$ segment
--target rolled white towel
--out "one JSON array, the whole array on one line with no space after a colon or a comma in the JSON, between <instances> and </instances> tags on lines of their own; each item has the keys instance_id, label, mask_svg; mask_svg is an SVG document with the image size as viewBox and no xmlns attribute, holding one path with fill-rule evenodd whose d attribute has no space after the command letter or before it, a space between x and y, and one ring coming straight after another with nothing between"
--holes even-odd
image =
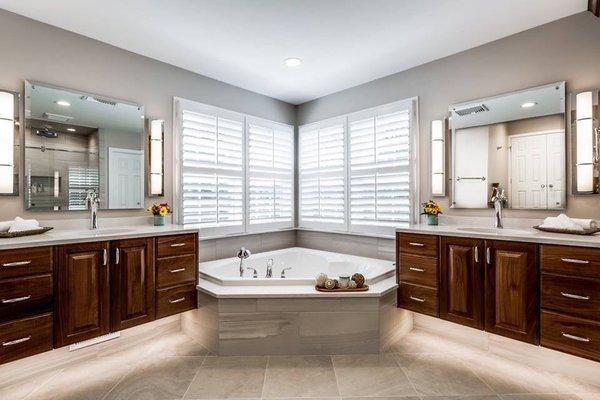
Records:
<instances>
[{"instance_id":1,"label":"rolled white towel","mask_svg":"<svg viewBox=\"0 0 600 400\"><path fill-rule=\"evenodd\" d=\"M0 232L6 232L10 229L14 222L15 221L0 221Z\"/></svg>"},{"instance_id":2,"label":"rolled white towel","mask_svg":"<svg viewBox=\"0 0 600 400\"><path fill-rule=\"evenodd\" d=\"M559 216L555 217L547 217L544 221L541 227L555 229L567 230L576 231L583 231L584 229L582 225L580 225L564 214L560 214Z\"/></svg>"},{"instance_id":3,"label":"rolled white towel","mask_svg":"<svg viewBox=\"0 0 600 400\"><path fill-rule=\"evenodd\" d=\"M8 231L9 232L17 232L31 230L39 229L40 228L39 223L38 221L34 219L28 220L23 219L19 217L16 217Z\"/></svg>"},{"instance_id":4,"label":"rolled white towel","mask_svg":"<svg viewBox=\"0 0 600 400\"><path fill-rule=\"evenodd\" d=\"M585 230L596 229L598 228L598 223L596 220L590 219L584 219L572 218L572 221L582 226Z\"/></svg>"}]
</instances>

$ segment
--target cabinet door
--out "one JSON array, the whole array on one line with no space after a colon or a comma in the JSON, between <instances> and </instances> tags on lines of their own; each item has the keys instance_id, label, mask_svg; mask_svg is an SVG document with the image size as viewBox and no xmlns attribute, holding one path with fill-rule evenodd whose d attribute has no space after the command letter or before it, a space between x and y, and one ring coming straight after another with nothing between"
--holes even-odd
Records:
<instances>
[{"instance_id":1,"label":"cabinet door","mask_svg":"<svg viewBox=\"0 0 600 400\"><path fill-rule=\"evenodd\" d=\"M441 242L442 251L441 256L440 303L440 317L453 322L479 329L483 329L484 324L483 315L483 299L484 295L483 274L484 244L483 240L464 238L442 237Z\"/></svg>"},{"instance_id":2,"label":"cabinet door","mask_svg":"<svg viewBox=\"0 0 600 400\"><path fill-rule=\"evenodd\" d=\"M111 242L111 330L116 331L155 320L155 282L154 251L154 241L151 237L116 241Z\"/></svg>"},{"instance_id":3,"label":"cabinet door","mask_svg":"<svg viewBox=\"0 0 600 400\"><path fill-rule=\"evenodd\" d=\"M487 331L519 340L537 344L539 340L538 330L539 322L539 296L537 246L531 243L496 241L486 241L486 257L485 318Z\"/></svg>"},{"instance_id":4,"label":"cabinet door","mask_svg":"<svg viewBox=\"0 0 600 400\"><path fill-rule=\"evenodd\" d=\"M56 257L57 261L56 278L55 337L55 345L58 347L89 339L109 332L109 291L108 242L89 243L65 245L56 247Z\"/></svg>"}]
</instances>

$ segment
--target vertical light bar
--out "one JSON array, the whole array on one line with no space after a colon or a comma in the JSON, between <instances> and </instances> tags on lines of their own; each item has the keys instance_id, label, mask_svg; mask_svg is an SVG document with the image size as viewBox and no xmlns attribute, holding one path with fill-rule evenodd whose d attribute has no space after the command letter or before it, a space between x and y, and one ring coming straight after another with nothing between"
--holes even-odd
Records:
<instances>
[{"instance_id":1,"label":"vertical light bar","mask_svg":"<svg viewBox=\"0 0 600 400\"><path fill-rule=\"evenodd\" d=\"M150 171L149 196L164 196L164 120L152 120L150 123L150 142L149 146L150 156Z\"/></svg>"},{"instance_id":2,"label":"vertical light bar","mask_svg":"<svg viewBox=\"0 0 600 400\"><path fill-rule=\"evenodd\" d=\"M13 194L14 190L14 137L15 96L13 93L0 91L0 180L0 194Z\"/></svg>"},{"instance_id":3,"label":"vertical light bar","mask_svg":"<svg viewBox=\"0 0 600 400\"><path fill-rule=\"evenodd\" d=\"M444 120L433 120L431 123L431 188L432 196L445 196L446 177L445 170L445 133Z\"/></svg>"},{"instance_id":4,"label":"vertical light bar","mask_svg":"<svg viewBox=\"0 0 600 400\"><path fill-rule=\"evenodd\" d=\"M596 145L594 138L593 115L593 95L591 91L580 93L576 95L576 165L577 191L580 193L594 193L593 183L594 167L594 156Z\"/></svg>"},{"instance_id":5,"label":"vertical light bar","mask_svg":"<svg viewBox=\"0 0 600 400\"><path fill-rule=\"evenodd\" d=\"M54 173L54 188L53 193L55 198L58 198L60 194L60 174L58 170L55 170Z\"/></svg>"}]
</instances>

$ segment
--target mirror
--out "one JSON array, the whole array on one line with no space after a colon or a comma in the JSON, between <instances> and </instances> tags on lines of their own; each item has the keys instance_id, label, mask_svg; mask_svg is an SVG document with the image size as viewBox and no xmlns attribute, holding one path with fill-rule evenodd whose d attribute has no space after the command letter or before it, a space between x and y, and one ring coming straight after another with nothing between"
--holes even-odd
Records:
<instances>
[{"instance_id":1,"label":"mirror","mask_svg":"<svg viewBox=\"0 0 600 400\"><path fill-rule=\"evenodd\" d=\"M496 191L504 191L507 198L505 207L515 209L564 209L566 205L566 145L565 122L565 82L559 82L492 97L456 104L450 107L450 124L452 131L452 208L491 208L490 199Z\"/></svg>"},{"instance_id":2,"label":"mirror","mask_svg":"<svg viewBox=\"0 0 600 400\"><path fill-rule=\"evenodd\" d=\"M128 209L143 208L144 201L144 107L139 105L41 83L25 81L25 169L24 200L26 209L45 211L86 210L85 198L89 190L99 194L101 209Z\"/></svg>"}]
</instances>

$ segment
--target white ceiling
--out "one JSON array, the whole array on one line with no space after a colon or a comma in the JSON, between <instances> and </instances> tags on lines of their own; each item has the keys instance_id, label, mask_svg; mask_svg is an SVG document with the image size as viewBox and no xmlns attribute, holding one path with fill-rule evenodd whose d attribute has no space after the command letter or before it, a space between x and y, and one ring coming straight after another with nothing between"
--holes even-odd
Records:
<instances>
[{"instance_id":1,"label":"white ceiling","mask_svg":"<svg viewBox=\"0 0 600 400\"><path fill-rule=\"evenodd\" d=\"M111 0L93 1L71 0L0 0L1 8L53 25L250 90L297 104L385 76L516 33L587 9L587 0L258 0ZM283 65L283 60L289 57L300 57L304 62L300 67L290 68Z\"/></svg>"}]
</instances>

